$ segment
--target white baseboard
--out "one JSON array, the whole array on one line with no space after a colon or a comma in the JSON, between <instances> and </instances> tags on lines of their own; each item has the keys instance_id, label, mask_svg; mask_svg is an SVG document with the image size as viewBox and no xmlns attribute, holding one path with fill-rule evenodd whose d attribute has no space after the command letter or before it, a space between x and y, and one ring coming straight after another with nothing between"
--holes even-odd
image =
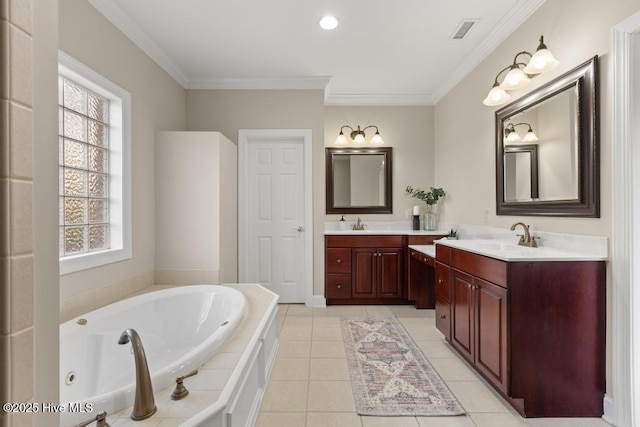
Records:
<instances>
[{"instance_id":1,"label":"white baseboard","mask_svg":"<svg viewBox=\"0 0 640 427\"><path fill-rule=\"evenodd\" d=\"M320 308L326 308L326 300L324 296L318 295L314 295L308 300L306 305L309 307Z\"/></svg>"},{"instance_id":2,"label":"white baseboard","mask_svg":"<svg viewBox=\"0 0 640 427\"><path fill-rule=\"evenodd\" d=\"M612 425L616 426L616 414L614 401L609 395L605 394L603 401L603 408L604 412L603 416L603 420Z\"/></svg>"}]
</instances>

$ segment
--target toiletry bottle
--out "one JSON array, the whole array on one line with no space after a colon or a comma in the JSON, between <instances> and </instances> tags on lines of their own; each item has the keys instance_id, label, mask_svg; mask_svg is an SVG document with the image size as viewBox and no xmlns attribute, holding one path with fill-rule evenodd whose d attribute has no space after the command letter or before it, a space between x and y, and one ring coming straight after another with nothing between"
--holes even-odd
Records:
<instances>
[{"instance_id":1,"label":"toiletry bottle","mask_svg":"<svg viewBox=\"0 0 640 427\"><path fill-rule=\"evenodd\" d=\"M342 215L340 220L338 222L338 226L339 230L346 230L346 222L344 218L344 215Z\"/></svg>"}]
</instances>

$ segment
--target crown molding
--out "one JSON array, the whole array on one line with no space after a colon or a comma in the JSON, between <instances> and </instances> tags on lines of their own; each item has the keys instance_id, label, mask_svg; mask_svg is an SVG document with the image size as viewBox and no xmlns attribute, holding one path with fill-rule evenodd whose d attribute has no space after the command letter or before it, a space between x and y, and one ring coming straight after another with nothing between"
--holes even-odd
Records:
<instances>
[{"instance_id":1,"label":"crown molding","mask_svg":"<svg viewBox=\"0 0 640 427\"><path fill-rule=\"evenodd\" d=\"M428 94L341 94L328 94L325 99L325 105L336 106L429 106L434 104L432 95Z\"/></svg>"},{"instance_id":2,"label":"crown molding","mask_svg":"<svg viewBox=\"0 0 640 427\"><path fill-rule=\"evenodd\" d=\"M244 78L222 79L211 78L199 79L190 79L187 85L187 89L234 89L238 90L245 89L258 90L262 89L267 90L326 90L331 78L327 76L319 76L317 77L300 77L278 78Z\"/></svg>"},{"instance_id":3,"label":"crown molding","mask_svg":"<svg viewBox=\"0 0 640 427\"><path fill-rule=\"evenodd\" d=\"M531 16L538 8L544 4L545 0L519 0L503 17L489 34L485 37L481 43L453 72L447 80L440 84L438 89L434 92L433 97L434 104L438 102L451 90L459 83L491 53L517 28Z\"/></svg>"},{"instance_id":4,"label":"crown molding","mask_svg":"<svg viewBox=\"0 0 640 427\"><path fill-rule=\"evenodd\" d=\"M108 20L115 26L128 38L183 87L187 89L188 83L188 78L181 68L154 42L145 33L135 22L128 17L116 3L111 0L89 0L89 3L94 7Z\"/></svg>"}]
</instances>

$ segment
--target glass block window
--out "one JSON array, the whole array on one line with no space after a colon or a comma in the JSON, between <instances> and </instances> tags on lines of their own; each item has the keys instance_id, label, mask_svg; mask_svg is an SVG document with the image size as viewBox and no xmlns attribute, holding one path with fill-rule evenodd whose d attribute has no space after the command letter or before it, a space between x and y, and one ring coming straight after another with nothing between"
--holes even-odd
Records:
<instances>
[{"instance_id":1,"label":"glass block window","mask_svg":"<svg viewBox=\"0 0 640 427\"><path fill-rule=\"evenodd\" d=\"M131 95L125 90L63 52L59 52L58 101L59 123L58 141L59 149L59 239L60 273L62 275L132 258L131 222L130 143L131 124Z\"/></svg>"},{"instance_id":2,"label":"glass block window","mask_svg":"<svg viewBox=\"0 0 640 427\"><path fill-rule=\"evenodd\" d=\"M109 117L110 101L67 78L59 76L60 101L59 106L59 152L60 256L65 256L109 249Z\"/></svg>"}]
</instances>

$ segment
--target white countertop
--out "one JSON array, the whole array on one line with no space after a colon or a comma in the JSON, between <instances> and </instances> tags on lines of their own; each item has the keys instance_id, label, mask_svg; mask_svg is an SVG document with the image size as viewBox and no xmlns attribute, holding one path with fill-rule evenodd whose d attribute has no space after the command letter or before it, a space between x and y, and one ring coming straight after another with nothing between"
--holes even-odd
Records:
<instances>
[{"instance_id":1,"label":"white countertop","mask_svg":"<svg viewBox=\"0 0 640 427\"><path fill-rule=\"evenodd\" d=\"M355 230L349 229L343 230L325 230L324 234L327 235L444 235L448 234L448 231L442 230L429 231L421 230L399 229L375 229Z\"/></svg>"},{"instance_id":2,"label":"white countertop","mask_svg":"<svg viewBox=\"0 0 640 427\"><path fill-rule=\"evenodd\" d=\"M408 247L433 258L435 258L436 255L435 250L435 246L433 245L408 245Z\"/></svg>"},{"instance_id":3,"label":"white countertop","mask_svg":"<svg viewBox=\"0 0 640 427\"><path fill-rule=\"evenodd\" d=\"M514 262L523 261L605 261L606 257L546 247L531 248L498 240L484 239L454 240L442 239L434 242L436 244L440 244L501 260Z\"/></svg>"}]
</instances>

